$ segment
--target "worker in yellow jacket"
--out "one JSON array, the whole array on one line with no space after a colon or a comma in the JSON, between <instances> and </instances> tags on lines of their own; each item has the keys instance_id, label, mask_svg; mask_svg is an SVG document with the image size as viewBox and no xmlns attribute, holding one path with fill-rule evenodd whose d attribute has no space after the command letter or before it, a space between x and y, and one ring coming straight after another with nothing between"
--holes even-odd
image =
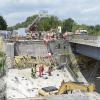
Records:
<instances>
[{"instance_id":1,"label":"worker in yellow jacket","mask_svg":"<svg viewBox=\"0 0 100 100\"><path fill-rule=\"evenodd\" d=\"M36 67L35 67L31 69L31 76L34 78L36 78Z\"/></svg>"}]
</instances>

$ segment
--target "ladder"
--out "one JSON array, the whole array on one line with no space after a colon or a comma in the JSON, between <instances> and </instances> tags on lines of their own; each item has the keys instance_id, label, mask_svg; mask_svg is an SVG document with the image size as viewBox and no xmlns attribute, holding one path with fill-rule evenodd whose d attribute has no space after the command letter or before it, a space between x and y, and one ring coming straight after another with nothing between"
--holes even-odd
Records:
<instances>
[{"instance_id":1,"label":"ladder","mask_svg":"<svg viewBox=\"0 0 100 100\"><path fill-rule=\"evenodd\" d=\"M26 32L29 32L31 28L31 27L35 27L35 25L37 25L42 18L47 17L47 12L45 11L40 11L38 15L37 15L35 19L32 23L33 24L31 24L27 27Z\"/></svg>"}]
</instances>

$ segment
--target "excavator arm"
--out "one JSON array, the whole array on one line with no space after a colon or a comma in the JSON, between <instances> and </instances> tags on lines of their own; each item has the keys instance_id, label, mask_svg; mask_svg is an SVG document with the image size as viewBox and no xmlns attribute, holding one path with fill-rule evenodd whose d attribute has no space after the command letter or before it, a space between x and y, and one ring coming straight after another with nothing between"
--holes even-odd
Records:
<instances>
[{"instance_id":1,"label":"excavator arm","mask_svg":"<svg viewBox=\"0 0 100 100\"><path fill-rule=\"evenodd\" d=\"M93 84L85 84L81 82L66 82L63 84L62 85L58 90L57 88L52 86L46 87L43 88L39 90L38 94L42 96L56 95L64 94L68 93L66 92L69 91L78 90L86 92L91 92L95 91L95 85ZM45 91L45 89L46 89L46 90Z\"/></svg>"},{"instance_id":2,"label":"excavator arm","mask_svg":"<svg viewBox=\"0 0 100 100\"><path fill-rule=\"evenodd\" d=\"M60 88L59 87L58 94L63 94L67 91L74 90L78 90L82 91L89 92L95 91L95 86L92 84L87 85L79 82L68 82L64 83Z\"/></svg>"}]
</instances>

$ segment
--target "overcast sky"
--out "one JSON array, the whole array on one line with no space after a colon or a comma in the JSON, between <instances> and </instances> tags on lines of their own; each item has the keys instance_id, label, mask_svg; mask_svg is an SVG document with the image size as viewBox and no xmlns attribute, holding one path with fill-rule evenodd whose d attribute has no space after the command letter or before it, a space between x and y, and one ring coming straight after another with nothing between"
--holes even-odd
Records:
<instances>
[{"instance_id":1,"label":"overcast sky","mask_svg":"<svg viewBox=\"0 0 100 100\"><path fill-rule=\"evenodd\" d=\"M55 15L59 17L61 19L69 18L69 17L73 18L76 22L80 23L87 24L91 25L100 24L100 0L0 0L0 15L4 16L4 17L6 20L9 26L14 25L19 22L21 22L25 20L28 16L34 15L34 14L39 12L40 10L44 10L49 11L47 12L51 15Z\"/></svg>"}]
</instances>

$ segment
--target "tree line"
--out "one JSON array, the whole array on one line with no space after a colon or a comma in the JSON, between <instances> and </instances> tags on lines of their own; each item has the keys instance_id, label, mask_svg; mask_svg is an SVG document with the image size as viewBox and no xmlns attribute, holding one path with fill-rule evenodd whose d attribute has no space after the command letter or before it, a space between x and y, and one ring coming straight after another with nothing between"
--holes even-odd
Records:
<instances>
[{"instance_id":1,"label":"tree line","mask_svg":"<svg viewBox=\"0 0 100 100\"><path fill-rule=\"evenodd\" d=\"M5 20L1 15L0 18L0 30L6 30L7 28L7 24Z\"/></svg>"},{"instance_id":2,"label":"tree line","mask_svg":"<svg viewBox=\"0 0 100 100\"><path fill-rule=\"evenodd\" d=\"M98 25L91 25L81 24L81 25L76 22L76 21L71 18L66 19L62 20L61 20L56 16L51 16L44 18L41 20L40 21L37 25L37 31L49 31L50 29L54 29L58 27L59 26L63 27L62 28L62 31L63 33L67 31L70 32L75 32L75 30L79 29L83 29L87 30L89 34L98 35L100 35L100 27L99 23ZM20 23L18 23L15 25L11 27L7 27L7 23L6 22L2 16L0 16L0 30L6 30L6 29L11 31L14 30L18 29L19 28L28 27L28 25L30 25L34 20L37 16L38 15L32 15L34 16L27 17L26 20Z\"/></svg>"}]
</instances>

